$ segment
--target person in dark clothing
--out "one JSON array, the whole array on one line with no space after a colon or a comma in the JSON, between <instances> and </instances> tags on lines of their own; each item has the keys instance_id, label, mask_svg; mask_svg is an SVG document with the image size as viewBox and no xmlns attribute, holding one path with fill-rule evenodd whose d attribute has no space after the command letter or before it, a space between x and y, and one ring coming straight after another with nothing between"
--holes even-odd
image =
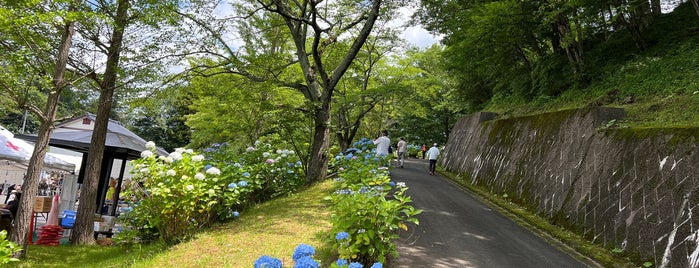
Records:
<instances>
[{"instance_id":1,"label":"person in dark clothing","mask_svg":"<svg viewBox=\"0 0 699 268\"><path fill-rule=\"evenodd\" d=\"M19 203L22 193L20 192L16 192L15 194L15 198L7 204L5 205L5 209L9 210L10 211L13 218L15 217L18 209Z\"/></svg>"},{"instance_id":2,"label":"person in dark clothing","mask_svg":"<svg viewBox=\"0 0 699 268\"><path fill-rule=\"evenodd\" d=\"M13 184L14 185L10 185L6 190L6 201L5 199L4 204L7 204L13 190L15 190L15 185Z\"/></svg>"}]
</instances>

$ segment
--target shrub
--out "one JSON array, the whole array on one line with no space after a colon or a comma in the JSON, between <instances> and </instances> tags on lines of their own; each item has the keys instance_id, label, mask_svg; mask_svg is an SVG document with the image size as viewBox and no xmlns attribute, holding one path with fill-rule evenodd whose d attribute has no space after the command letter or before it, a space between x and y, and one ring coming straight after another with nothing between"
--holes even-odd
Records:
<instances>
[{"instance_id":1,"label":"shrub","mask_svg":"<svg viewBox=\"0 0 699 268\"><path fill-rule=\"evenodd\" d=\"M134 241L149 240L158 238L167 243L174 243L191 238L194 234L216 221L238 217L239 210L254 202L267 200L275 196L295 191L303 182L302 166L294 152L287 150L272 150L272 145L265 143L259 143L257 148L251 147L243 153L236 153L226 144L216 144L205 150L205 154L197 154L193 150L179 148L168 156L156 157L154 151L155 145L150 141L141 158L133 161L133 183L125 192L125 196L131 196L131 206L133 210L121 214L119 220L128 228L118 237L124 241Z\"/></svg>"},{"instance_id":2,"label":"shrub","mask_svg":"<svg viewBox=\"0 0 699 268\"><path fill-rule=\"evenodd\" d=\"M407 189L404 183L400 183L394 188L396 184L390 181L390 172L384 160L376 157L368 145L360 141L358 145L362 146L362 150L356 149L345 155L339 155L334 158L333 164L338 171L338 176L335 180L335 193L326 198L333 202L333 213L331 219L333 230L337 233L336 244L340 258L365 264L373 263L377 261L384 263L388 255L397 255L394 240L398 238L397 229L407 230L406 222L419 223L415 217L420 211L410 206L411 198L404 193Z\"/></svg>"},{"instance_id":3,"label":"shrub","mask_svg":"<svg viewBox=\"0 0 699 268\"><path fill-rule=\"evenodd\" d=\"M7 231L3 230L0 233L0 264L6 264L13 261L18 261L20 260L11 256L21 250L21 248L17 246L14 242L7 240Z\"/></svg>"}]
</instances>

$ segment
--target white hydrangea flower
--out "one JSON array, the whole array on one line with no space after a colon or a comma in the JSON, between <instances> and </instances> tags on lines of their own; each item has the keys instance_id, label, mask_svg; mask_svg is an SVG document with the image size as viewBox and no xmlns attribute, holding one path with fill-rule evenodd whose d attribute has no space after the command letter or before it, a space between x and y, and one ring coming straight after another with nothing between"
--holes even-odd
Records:
<instances>
[{"instance_id":1,"label":"white hydrangea flower","mask_svg":"<svg viewBox=\"0 0 699 268\"><path fill-rule=\"evenodd\" d=\"M169 164L173 163L174 161L174 159L172 157L168 156L169 157L164 157L164 161Z\"/></svg>"},{"instance_id":2,"label":"white hydrangea flower","mask_svg":"<svg viewBox=\"0 0 699 268\"><path fill-rule=\"evenodd\" d=\"M158 159L162 161L165 161L166 159L166 157L161 155L157 157L159 158Z\"/></svg>"},{"instance_id":3,"label":"white hydrangea flower","mask_svg":"<svg viewBox=\"0 0 699 268\"><path fill-rule=\"evenodd\" d=\"M177 148L176 147L175 152L182 154L183 153L185 149L183 148Z\"/></svg>"},{"instance_id":4,"label":"white hydrangea flower","mask_svg":"<svg viewBox=\"0 0 699 268\"><path fill-rule=\"evenodd\" d=\"M176 151L176 152L171 153L169 156L171 158L176 161L178 161L182 159L182 155L181 153Z\"/></svg>"},{"instance_id":5,"label":"white hydrangea flower","mask_svg":"<svg viewBox=\"0 0 699 268\"><path fill-rule=\"evenodd\" d=\"M269 157L270 153L269 152L265 152L261 155L266 158L267 157Z\"/></svg>"},{"instance_id":6,"label":"white hydrangea flower","mask_svg":"<svg viewBox=\"0 0 699 268\"><path fill-rule=\"evenodd\" d=\"M148 174L149 173L149 169L147 168L144 168L140 169L140 172L144 174Z\"/></svg>"},{"instance_id":7,"label":"white hydrangea flower","mask_svg":"<svg viewBox=\"0 0 699 268\"><path fill-rule=\"evenodd\" d=\"M194 177L199 180L203 180L205 179L205 175L201 173L197 173Z\"/></svg>"},{"instance_id":8,"label":"white hydrangea flower","mask_svg":"<svg viewBox=\"0 0 699 268\"><path fill-rule=\"evenodd\" d=\"M155 147L155 143L152 141L148 141L145 145L146 148L149 149L154 149Z\"/></svg>"},{"instance_id":9,"label":"white hydrangea flower","mask_svg":"<svg viewBox=\"0 0 699 268\"><path fill-rule=\"evenodd\" d=\"M166 173L161 171L159 172L158 172L157 176L159 177L163 177L167 174Z\"/></svg>"},{"instance_id":10,"label":"white hydrangea flower","mask_svg":"<svg viewBox=\"0 0 699 268\"><path fill-rule=\"evenodd\" d=\"M203 160L204 160L205 157L202 155L195 155L193 156L192 157L192 161L195 162L199 162Z\"/></svg>"},{"instance_id":11,"label":"white hydrangea flower","mask_svg":"<svg viewBox=\"0 0 699 268\"><path fill-rule=\"evenodd\" d=\"M283 151L281 149L277 149L276 152L278 154L282 154Z\"/></svg>"},{"instance_id":12,"label":"white hydrangea flower","mask_svg":"<svg viewBox=\"0 0 699 268\"><path fill-rule=\"evenodd\" d=\"M207 175L208 174L215 175L220 175L221 171L218 169L214 167L212 167L206 170Z\"/></svg>"},{"instance_id":13,"label":"white hydrangea flower","mask_svg":"<svg viewBox=\"0 0 699 268\"><path fill-rule=\"evenodd\" d=\"M193 149L185 149L184 152L189 154L193 154L194 153Z\"/></svg>"},{"instance_id":14,"label":"white hydrangea flower","mask_svg":"<svg viewBox=\"0 0 699 268\"><path fill-rule=\"evenodd\" d=\"M168 169L170 170L167 170L166 174L169 176L174 176L176 175L176 171L172 169Z\"/></svg>"},{"instance_id":15,"label":"white hydrangea flower","mask_svg":"<svg viewBox=\"0 0 699 268\"><path fill-rule=\"evenodd\" d=\"M260 142L259 140L257 141L255 141L254 145L257 146L261 143Z\"/></svg>"},{"instance_id":16,"label":"white hydrangea flower","mask_svg":"<svg viewBox=\"0 0 699 268\"><path fill-rule=\"evenodd\" d=\"M188 191L192 191L194 188L194 186L190 184L188 185L184 188Z\"/></svg>"},{"instance_id":17,"label":"white hydrangea flower","mask_svg":"<svg viewBox=\"0 0 699 268\"><path fill-rule=\"evenodd\" d=\"M182 175L181 179L184 180L188 179L189 177L186 175Z\"/></svg>"},{"instance_id":18,"label":"white hydrangea flower","mask_svg":"<svg viewBox=\"0 0 699 268\"><path fill-rule=\"evenodd\" d=\"M255 150L255 148L253 147L247 147L246 150L246 152L251 152Z\"/></svg>"},{"instance_id":19,"label":"white hydrangea flower","mask_svg":"<svg viewBox=\"0 0 699 268\"><path fill-rule=\"evenodd\" d=\"M213 189L209 189L207 192L210 196L214 196L215 195L215 191Z\"/></svg>"},{"instance_id":20,"label":"white hydrangea flower","mask_svg":"<svg viewBox=\"0 0 699 268\"><path fill-rule=\"evenodd\" d=\"M153 152L149 150L145 150L141 152L141 157L143 158L147 158L153 156Z\"/></svg>"}]
</instances>

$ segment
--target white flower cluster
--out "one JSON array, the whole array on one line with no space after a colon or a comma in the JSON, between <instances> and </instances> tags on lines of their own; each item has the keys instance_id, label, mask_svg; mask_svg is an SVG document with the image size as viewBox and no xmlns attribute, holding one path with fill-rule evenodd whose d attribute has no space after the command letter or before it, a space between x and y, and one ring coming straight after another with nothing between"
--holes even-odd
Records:
<instances>
[{"instance_id":1,"label":"white flower cluster","mask_svg":"<svg viewBox=\"0 0 699 268\"><path fill-rule=\"evenodd\" d=\"M155 149L155 147L156 147L154 142L153 141L149 141L145 144L145 148L150 150L151 149Z\"/></svg>"},{"instance_id":2,"label":"white flower cluster","mask_svg":"<svg viewBox=\"0 0 699 268\"><path fill-rule=\"evenodd\" d=\"M152 156L153 156L153 152L149 150L145 150L141 152L140 156L143 158L148 158Z\"/></svg>"},{"instance_id":3,"label":"white flower cluster","mask_svg":"<svg viewBox=\"0 0 699 268\"><path fill-rule=\"evenodd\" d=\"M193 162L198 162L203 161L205 157L202 155L193 155L195 156L191 156L193 157L191 158Z\"/></svg>"},{"instance_id":4,"label":"white flower cluster","mask_svg":"<svg viewBox=\"0 0 699 268\"><path fill-rule=\"evenodd\" d=\"M206 173L212 175L220 175L221 171L218 169L214 167L210 167L210 168L206 170Z\"/></svg>"}]
</instances>

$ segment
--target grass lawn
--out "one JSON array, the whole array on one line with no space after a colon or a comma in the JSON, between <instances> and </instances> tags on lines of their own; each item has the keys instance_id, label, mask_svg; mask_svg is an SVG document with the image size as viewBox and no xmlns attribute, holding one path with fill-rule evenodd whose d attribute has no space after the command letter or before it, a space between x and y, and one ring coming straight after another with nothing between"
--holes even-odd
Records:
<instances>
[{"instance_id":1,"label":"grass lawn","mask_svg":"<svg viewBox=\"0 0 699 268\"><path fill-rule=\"evenodd\" d=\"M327 180L297 194L276 199L259 205L241 213L240 219L222 224L202 233L195 239L169 248L156 244L125 246L30 246L25 260L6 266L11 267L165 267L252 267L253 263L262 255L268 255L282 260L285 267L293 265L291 258L294 248L302 242L316 247L316 259L327 259L331 250L323 243L335 237L329 231L331 227L329 219L331 213L329 203L322 199L332 192L332 180Z\"/></svg>"}]
</instances>

